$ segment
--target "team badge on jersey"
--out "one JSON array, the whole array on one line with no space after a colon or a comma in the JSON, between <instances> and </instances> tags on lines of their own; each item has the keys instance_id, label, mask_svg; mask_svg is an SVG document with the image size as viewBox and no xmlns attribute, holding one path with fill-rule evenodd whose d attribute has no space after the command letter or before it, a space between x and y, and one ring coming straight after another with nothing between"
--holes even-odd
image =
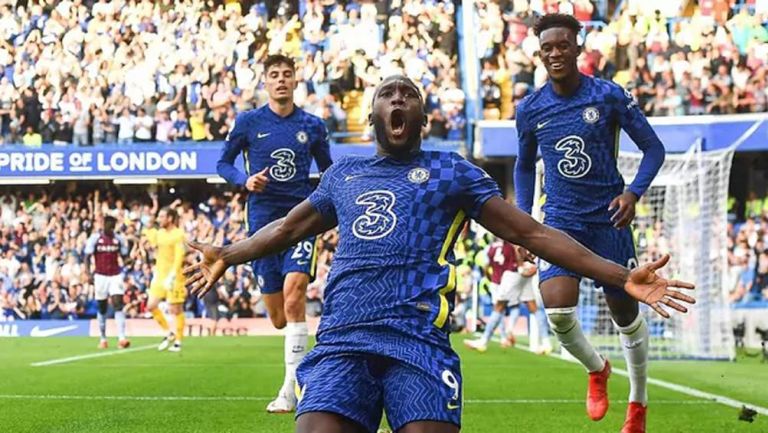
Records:
<instances>
[{"instance_id":1,"label":"team badge on jersey","mask_svg":"<svg viewBox=\"0 0 768 433\"><path fill-rule=\"evenodd\" d=\"M408 176L408 180L413 183L418 184L426 182L430 178L429 171L421 167L417 167L409 171Z\"/></svg>"},{"instance_id":2,"label":"team badge on jersey","mask_svg":"<svg viewBox=\"0 0 768 433\"><path fill-rule=\"evenodd\" d=\"M598 109L594 107L589 107L584 110L582 115L583 119L586 123L592 124L596 123L599 119L600 115Z\"/></svg>"},{"instance_id":3,"label":"team badge on jersey","mask_svg":"<svg viewBox=\"0 0 768 433\"><path fill-rule=\"evenodd\" d=\"M298 131L296 135L296 139L302 144L306 144L308 141L308 134L304 131Z\"/></svg>"}]
</instances>

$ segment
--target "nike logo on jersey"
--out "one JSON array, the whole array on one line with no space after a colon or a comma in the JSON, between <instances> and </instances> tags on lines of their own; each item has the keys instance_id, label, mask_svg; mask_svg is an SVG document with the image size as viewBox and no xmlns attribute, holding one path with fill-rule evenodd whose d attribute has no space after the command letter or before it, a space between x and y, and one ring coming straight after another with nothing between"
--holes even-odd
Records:
<instances>
[{"instance_id":1,"label":"nike logo on jersey","mask_svg":"<svg viewBox=\"0 0 768 433\"><path fill-rule=\"evenodd\" d=\"M264 138L272 134L270 133L257 133L257 138L262 139L260 138Z\"/></svg>"},{"instance_id":2,"label":"nike logo on jersey","mask_svg":"<svg viewBox=\"0 0 768 433\"><path fill-rule=\"evenodd\" d=\"M551 119L544 122L541 122L537 123L536 129L539 130L543 128L549 123L551 122Z\"/></svg>"},{"instance_id":3,"label":"nike logo on jersey","mask_svg":"<svg viewBox=\"0 0 768 433\"><path fill-rule=\"evenodd\" d=\"M362 177L365 175L361 174L357 174L359 175L348 175L344 178L346 182L356 178Z\"/></svg>"},{"instance_id":4,"label":"nike logo on jersey","mask_svg":"<svg viewBox=\"0 0 768 433\"><path fill-rule=\"evenodd\" d=\"M308 264L308 261L306 260L300 260L296 262L298 264L296 265L302 266Z\"/></svg>"},{"instance_id":5,"label":"nike logo on jersey","mask_svg":"<svg viewBox=\"0 0 768 433\"><path fill-rule=\"evenodd\" d=\"M460 405L456 405L449 403L447 405L447 409L450 410L454 410L459 409Z\"/></svg>"}]
</instances>

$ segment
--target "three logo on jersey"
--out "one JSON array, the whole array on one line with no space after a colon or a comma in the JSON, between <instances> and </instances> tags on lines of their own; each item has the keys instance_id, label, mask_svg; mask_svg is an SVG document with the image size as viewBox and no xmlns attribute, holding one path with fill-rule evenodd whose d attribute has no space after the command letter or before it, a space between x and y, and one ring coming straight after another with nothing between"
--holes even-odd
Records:
<instances>
[{"instance_id":1,"label":"three logo on jersey","mask_svg":"<svg viewBox=\"0 0 768 433\"><path fill-rule=\"evenodd\" d=\"M562 176L572 179L580 178L586 175L590 171L592 163L592 158L585 152L586 146L584 141L579 135L570 135L559 140L555 145L555 150L565 153L557 165L558 170ZM582 111L582 118L585 123L592 124L597 123L600 118L600 111L595 107L588 107ZM536 131L543 129L552 119L536 123Z\"/></svg>"},{"instance_id":2,"label":"three logo on jersey","mask_svg":"<svg viewBox=\"0 0 768 433\"><path fill-rule=\"evenodd\" d=\"M364 213L353 222L352 229L353 235L363 240L374 240L382 238L390 234L397 223L397 216L393 211L396 201L396 195L388 190L383 189L361 193L354 202L365 207ZM407 179L414 184L420 184L429 180L431 174L426 168L417 167L410 170L407 175ZM365 174L345 175L346 182L365 176Z\"/></svg>"},{"instance_id":3,"label":"three logo on jersey","mask_svg":"<svg viewBox=\"0 0 768 433\"><path fill-rule=\"evenodd\" d=\"M277 181L284 182L293 178L297 172L295 160L295 152L289 148L281 148L274 151L269 155L278 161L269 169L269 173L272 178ZM298 131L295 136L297 141L302 144L306 144L309 139L307 132L303 131ZM272 134L271 132L257 132L257 138L260 139L266 138Z\"/></svg>"}]
</instances>

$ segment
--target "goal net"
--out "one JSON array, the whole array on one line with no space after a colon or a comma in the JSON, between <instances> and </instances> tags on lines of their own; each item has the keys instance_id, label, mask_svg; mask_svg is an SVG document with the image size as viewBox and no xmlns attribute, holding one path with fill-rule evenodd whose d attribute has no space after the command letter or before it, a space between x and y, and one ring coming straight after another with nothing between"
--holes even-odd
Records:
<instances>
[{"instance_id":1,"label":"goal net","mask_svg":"<svg viewBox=\"0 0 768 433\"><path fill-rule=\"evenodd\" d=\"M728 184L734 148L703 152L699 141L686 154L668 154L658 175L647 192L637 204L633 230L639 264L643 264L669 253L672 258L662 272L665 277L694 282L697 286L694 295L698 301L686 314L672 313L672 319L663 319L647 306L641 304L641 312L647 320L651 337L650 356L657 359L734 359L734 348L727 294L727 238L726 219ZM592 281L585 279L581 282L578 312L583 329L600 353L610 357L622 357L620 342L601 289L596 288ZM627 184L632 183L642 158L642 153L620 152L618 159L619 169ZM540 160L537 169L536 195L534 216L539 217L544 175L543 164Z\"/></svg>"}]
</instances>

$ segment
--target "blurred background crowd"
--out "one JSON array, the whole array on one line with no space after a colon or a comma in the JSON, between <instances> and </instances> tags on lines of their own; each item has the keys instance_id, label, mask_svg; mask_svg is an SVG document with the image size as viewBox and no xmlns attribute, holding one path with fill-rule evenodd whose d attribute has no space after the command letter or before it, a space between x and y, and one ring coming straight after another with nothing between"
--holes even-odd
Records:
<instances>
[{"instance_id":1,"label":"blurred background crowd","mask_svg":"<svg viewBox=\"0 0 768 433\"><path fill-rule=\"evenodd\" d=\"M615 81L631 91L648 116L662 116L764 112L768 106L766 73L768 61L768 2L762 0L738 1L623 0L611 16L601 16L595 2L587 0L557 1L495 0L479 0L477 4L480 29L477 34L478 54L482 60L482 100L484 119L513 119L515 103L546 81L546 72L538 56L538 41L531 29L538 14L553 12L569 13L584 23L583 53L579 60L579 68L583 73Z\"/></svg>"},{"instance_id":2,"label":"blurred background crowd","mask_svg":"<svg viewBox=\"0 0 768 433\"><path fill-rule=\"evenodd\" d=\"M159 142L224 140L236 113L265 104L262 60L269 54L281 52L297 59L297 105L323 118L332 133L350 131L368 140L365 124L373 89L382 76L403 72L423 86L429 110L448 120L436 133L439 138L463 138L464 93L460 90L457 69L457 39L452 1L331 1L231 2L122 0L17 2L2 0L0 4L0 140L7 143L96 145L102 143ZM252 5L244 11L242 3Z\"/></svg>"},{"instance_id":3,"label":"blurred background crowd","mask_svg":"<svg viewBox=\"0 0 768 433\"><path fill-rule=\"evenodd\" d=\"M102 215L112 215L118 219L118 232L128 241L130 253L123 261L126 311L129 317L149 317L145 305L153 270L153 252L141 235L144 228L152 227L159 205L170 205L180 212L180 226L191 239L224 245L244 238L243 210L244 196L221 188L188 185L154 193L129 187L102 192L82 185L51 193L28 190L22 197L5 190L0 197L0 315L14 319L89 318L96 315L93 281L84 251L86 240L93 231L99 229ZM732 302L738 304L768 303L768 198L750 202L758 213L739 216L729 227L729 290ZM230 269L219 285L202 299L188 298L185 309L190 317L228 318L241 317L263 317L267 314L260 292L248 264ZM473 285L479 283L482 303L487 305L487 249L494 237L473 223L464 232L457 243L456 254L459 259L456 314L462 316L470 310ZM309 286L307 297L309 316L320 316L323 292L338 240L335 229L320 237L317 246L317 277ZM641 211L637 220L635 234L642 262L656 259L669 251L669 240L664 238L662 224L649 224ZM464 323L464 317L459 317L457 323Z\"/></svg>"}]
</instances>

